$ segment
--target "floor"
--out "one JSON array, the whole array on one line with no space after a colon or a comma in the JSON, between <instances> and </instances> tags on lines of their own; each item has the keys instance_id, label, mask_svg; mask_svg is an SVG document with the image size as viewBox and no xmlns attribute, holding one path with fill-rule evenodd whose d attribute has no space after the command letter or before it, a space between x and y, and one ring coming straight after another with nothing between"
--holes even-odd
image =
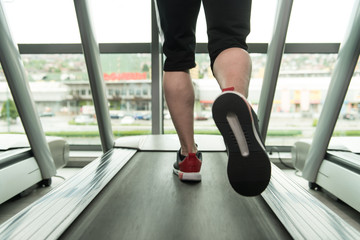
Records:
<instances>
[{"instance_id":1,"label":"floor","mask_svg":"<svg viewBox=\"0 0 360 240\"><path fill-rule=\"evenodd\" d=\"M52 179L53 181L51 187L36 189L34 190L26 196L22 197L16 197L0 205L0 224L1 224L44 195L51 191L53 189L60 185L66 180L70 178L76 174L81 168L63 168L58 170L57 176ZM360 232L360 213L340 201L335 200L333 197L326 193L312 190L309 190L307 185L307 181L300 177L298 173L293 170L284 170L288 177L289 177L306 189L308 189L310 193L326 205L352 226Z\"/></svg>"}]
</instances>

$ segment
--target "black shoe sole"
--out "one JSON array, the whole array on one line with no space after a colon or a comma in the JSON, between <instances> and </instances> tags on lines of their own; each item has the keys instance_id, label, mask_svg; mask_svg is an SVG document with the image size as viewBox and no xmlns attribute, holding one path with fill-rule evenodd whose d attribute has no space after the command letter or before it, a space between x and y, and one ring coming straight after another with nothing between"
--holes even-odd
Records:
<instances>
[{"instance_id":1,"label":"black shoe sole","mask_svg":"<svg viewBox=\"0 0 360 240\"><path fill-rule=\"evenodd\" d=\"M227 172L229 181L234 190L238 193L244 196L256 196L260 194L265 190L269 183L271 175L271 166L270 161L261 141L260 137L256 131L254 123L252 119L251 112L247 103L240 95L234 92L225 92L218 97L215 101L212 108L213 118L224 139L228 152L228 163ZM247 156L241 153L238 143L232 129L229 124L226 116L230 113L235 114L237 117L245 137L249 152Z\"/></svg>"}]
</instances>

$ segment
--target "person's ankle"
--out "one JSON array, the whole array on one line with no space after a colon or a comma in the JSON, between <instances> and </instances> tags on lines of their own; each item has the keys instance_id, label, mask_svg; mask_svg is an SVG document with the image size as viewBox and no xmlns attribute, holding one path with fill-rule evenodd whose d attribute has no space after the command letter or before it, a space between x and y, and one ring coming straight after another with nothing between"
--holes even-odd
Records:
<instances>
[{"instance_id":1,"label":"person's ankle","mask_svg":"<svg viewBox=\"0 0 360 240\"><path fill-rule=\"evenodd\" d=\"M183 156L185 156L185 157L189 155L189 153L197 153L198 149L197 151L197 146L195 145L192 149L191 147L191 151L186 150L185 148L181 148L180 154Z\"/></svg>"}]
</instances>

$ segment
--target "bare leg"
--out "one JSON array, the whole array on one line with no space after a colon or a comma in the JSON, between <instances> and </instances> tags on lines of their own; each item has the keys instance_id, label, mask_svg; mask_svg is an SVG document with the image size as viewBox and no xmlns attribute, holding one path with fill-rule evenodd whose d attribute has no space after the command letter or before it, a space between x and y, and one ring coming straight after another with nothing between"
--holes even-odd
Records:
<instances>
[{"instance_id":1,"label":"bare leg","mask_svg":"<svg viewBox=\"0 0 360 240\"><path fill-rule=\"evenodd\" d=\"M185 156L192 152L195 153L197 150L194 141L194 92L192 82L189 73L184 71L175 71L173 72L165 72L164 77L164 84L165 96L170 113L181 144L181 154ZM234 87L236 91L247 97L251 71L251 60L249 54L244 50L240 48L229 48L219 54L214 63L214 74L219 84L222 89L230 87Z\"/></svg>"},{"instance_id":2,"label":"bare leg","mask_svg":"<svg viewBox=\"0 0 360 240\"><path fill-rule=\"evenodd\" d=\"M194 91L192 83L189 72L176 71L174 72L165 72L164 77L164 88L166 101L175 127L180 141L181 147L181 154L186 156L190 153L196 153L197 150L194 141L194 98Z\"/></svg>"},{"instance_id":3,"label":"bare leg","mask_svg":"<svg viewBox=\"0 0 360 240\"><path fill-rule=\"evenodd\" d=\"M247 98L248 94L248 90L251 73L252 68L251 59L248 53L244 50L240 48L230 48L223 51L219 54L215 60L213 68L214 74L221 88L222 89L232 87L234 87L235 91L239 92Z\"/></svg>"}]
</instances>

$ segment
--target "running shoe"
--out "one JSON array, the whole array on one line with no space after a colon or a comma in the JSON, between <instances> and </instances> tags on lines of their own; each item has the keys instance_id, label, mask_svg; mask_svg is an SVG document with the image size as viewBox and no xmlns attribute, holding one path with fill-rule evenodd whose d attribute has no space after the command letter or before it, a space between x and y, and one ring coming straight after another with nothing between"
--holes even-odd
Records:
<instances>
[{"instance_id":1,"label":"running shoe","mask_svg":"<svg viewBox=\"0 0 360 240\"><path fill-rule=\"evenodd\" d=\"M180 180L185 181L201 181L201 176L200 172L202 161L202 156L201 152L193 153L189 153L189 155L185 157L181 155L180 150L177 153L177 159L173 166L173 172L178 176Z\"/></svg>"},{"instance_id":2,"label":"running shoe","mask_svg":"<svg viewBox=\"0 0 360 240\"><path fill-rule=\"evenodd\" d=\"M217 126L223 137L228 153L228 161L227 172L229 181L234 190L238 193L244 196L255 196L260 194L267 188L271 175L271 164L264 145L260 136L257 116L244 96L234 91L225 91L215 100L212 108L213 118Z\"/></svg>"}]
</instances>

